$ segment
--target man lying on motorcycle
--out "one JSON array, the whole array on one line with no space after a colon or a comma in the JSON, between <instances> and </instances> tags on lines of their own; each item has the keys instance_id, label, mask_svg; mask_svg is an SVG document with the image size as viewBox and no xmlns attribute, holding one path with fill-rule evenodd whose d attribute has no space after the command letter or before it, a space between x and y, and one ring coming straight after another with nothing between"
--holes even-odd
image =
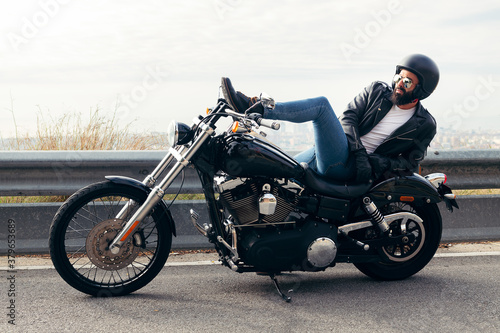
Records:
<instances>
[{"instance_id":1,"label":"man lying on motorcycle","mask_svg":"<svg viewBox=\"0 0 500 333\"><path fill-rule=\"evenodd\" d=\"M396 174L410 174L415 172L436 132L436 121L420 102L434 91L439 81L439 71L434 61L425 55L415 54L406 57L397 65L392 87L383 82L377 81L368 86L350 102L340 118L336 116L328 100L324 97L281 103L276 103L274 109L265 109L256 97L250 98L233 88L228 78L222 78L222 89L225 99L235 111L242 113L253 105L251 112L260 113L264 118L298 123L313 121L315 145L295 157L299 162L305 162L319 173L336 180L356 180L356 182L366 182Z\"/></svg>"}]
</instances>

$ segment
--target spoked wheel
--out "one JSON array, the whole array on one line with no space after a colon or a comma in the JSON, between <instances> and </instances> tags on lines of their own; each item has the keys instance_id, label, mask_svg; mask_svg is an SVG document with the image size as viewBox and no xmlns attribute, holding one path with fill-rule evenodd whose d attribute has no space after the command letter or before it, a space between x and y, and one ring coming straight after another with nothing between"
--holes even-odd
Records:
<instances>
[{"instance_id":1,"label":"spoked wheel","mask_svg":"<svg viewBox=\"0 0 500 333\"><path fill-rule=\"evenodd\" d=\"M363 273L375 279L382 280L398 280L406 278L417 273L427 265L434 255L440 243L442 230L442 222L440 213L436 204L429 204L425 206L418 206L407 203L392 203L380 209L384 215L399 212L411 212L419 217L411 220L406 218L393 221L389 226L393 236L403 236L400 243L396 244L392 244L381 248L379 252L383 260L373 263L356 263L355 266Z\"/></svg>"},{"instance_id":2,"label":"spoked wheel","mask_svg":"<svg viewBox=\"0 0 500 333\"><path fill-rule=\"evenodd\" d=\"M49 244L51 257L56 270L67 283L81 292L96 296L116 296L125 295L141 288L151 281L162 269L169 255L172 237L169 218L162 209L155 209L141 224L129 240L121 246L119 252L114 254L109 251L109 244L119 232L123 225L146 199L147 194L133 187L109 182L102 182L87 187L77 192L66 201L56 214L51 226ZM122 210L127 214L117 218Z\"/></svg>"}]
</instances>

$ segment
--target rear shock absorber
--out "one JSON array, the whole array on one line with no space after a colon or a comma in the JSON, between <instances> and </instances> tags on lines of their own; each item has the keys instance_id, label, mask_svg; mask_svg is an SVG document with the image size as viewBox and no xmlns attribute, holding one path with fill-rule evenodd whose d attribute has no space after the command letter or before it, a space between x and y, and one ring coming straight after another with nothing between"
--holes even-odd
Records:
<instances>
[{"instance_id":1,"label":"rear shock absorber","mask_svg":"<svg viewBox=\"0 0 500 333\"><path fill-rule=\"evenodd\" d=\"M364 199L363 197L363 202L365 211L370 215L374 224L374 225L378 227L382 234L386 235L389 234L389 227L384 217L376 206L369 197L365 197Z\"/></svg>"}]
</instances>

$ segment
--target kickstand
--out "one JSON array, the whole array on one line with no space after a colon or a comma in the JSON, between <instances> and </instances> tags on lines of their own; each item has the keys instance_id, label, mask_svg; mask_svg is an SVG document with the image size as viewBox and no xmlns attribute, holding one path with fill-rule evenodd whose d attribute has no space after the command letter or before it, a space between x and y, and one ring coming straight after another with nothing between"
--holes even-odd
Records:
<instances>
[{"instance_id":1,"label":"kickstand","mask_svg":"<svg viewBox=\"0 0 500 333\"><path fill-rule=\"evenodd\" d=\"M280 287L277 279L274 273L270 273L269 275L273 282L280 296L287 302L291 302L292 298L283 293ZM294 291L291 289L288 291L290 293Z\"/></svg>"}]
</instances>

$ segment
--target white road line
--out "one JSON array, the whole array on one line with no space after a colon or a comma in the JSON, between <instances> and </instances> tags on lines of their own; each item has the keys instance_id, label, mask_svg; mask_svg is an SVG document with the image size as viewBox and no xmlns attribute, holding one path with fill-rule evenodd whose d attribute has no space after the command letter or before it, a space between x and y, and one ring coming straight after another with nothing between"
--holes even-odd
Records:
<instances>
[{"instance_id":1,"label":"white road line","mask_svg":"<svg viewBox=\"0 0 500 333\"><path fill-rule=\"evenodd\" d=\"M476 252L454 253L439 253L434 256L436 258L459 257L467 257L490 256L500 256L500 251L493 251L491 252ZM216 265L221 265L220 261L208 261L175 262L167 262L164 267L187 266L193 266ZM35 270L54 269L54 266L50 265L35 265L33 266L17 266L14 271ZM0 271L13 271L7 267L0 267Z\"/></svg>"},{"instance_id":2,"label":"white road line","mask_svg":"<svg viewBox=\"0 0 500 333\"><path fill-rule=\"evenodd\" d=\"M500 255L500 251L494 251L492 252L475 252L455 253L439 253L434 256L434 257L438 258L443 257L467 257L486 256L498 256Z\"/></svg>"},{"instance_id":3,"label":"white road line","mask_svg":"<svg viewBox=\"0 0 500 333\"><path fill-rule=\"evenodd\" d=\"M4 267L0 267L0 271L4 271L15 272L27 270L39 270L50 269L54 269L54 266L46 265L42 265L40 266L18 266L13 269L8 268Z\"/></svg>"}]
</instances>

